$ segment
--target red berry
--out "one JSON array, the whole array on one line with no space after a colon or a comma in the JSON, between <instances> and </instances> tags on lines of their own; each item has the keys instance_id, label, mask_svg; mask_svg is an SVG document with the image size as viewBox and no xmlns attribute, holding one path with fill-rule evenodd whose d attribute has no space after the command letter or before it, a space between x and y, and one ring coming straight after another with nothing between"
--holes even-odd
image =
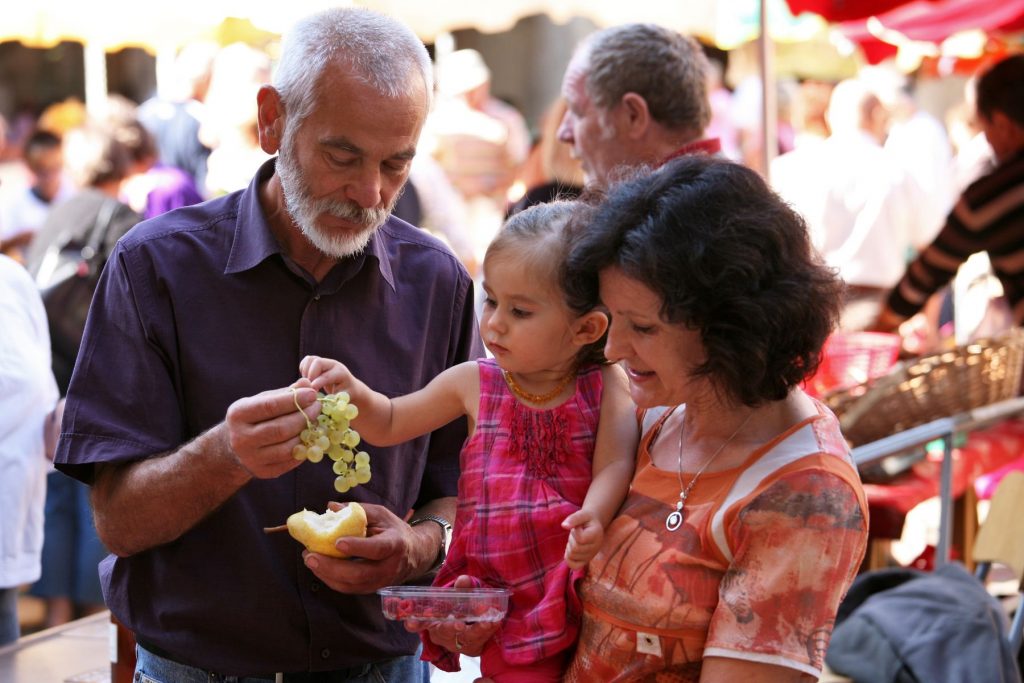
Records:
<instances>
[{"instance_id":1,"label":"red berry","mask_svg":"<svg viewBox=\"0 0 1024 683\"><path fill-rule=\"evenodd\" d=\"M398 619L404 619L412 615L415 604L413 600L407 598L399 601L397 612Z\"/></svg>"}]
</instances>

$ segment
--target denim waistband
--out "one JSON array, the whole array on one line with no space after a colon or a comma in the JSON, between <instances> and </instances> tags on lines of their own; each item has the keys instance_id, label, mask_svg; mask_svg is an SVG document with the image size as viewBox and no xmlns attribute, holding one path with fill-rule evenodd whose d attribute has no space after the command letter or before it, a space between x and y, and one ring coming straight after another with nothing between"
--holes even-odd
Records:
<instances>
[{"instance_id":1,"label":"denim waistband","mask_svg":"<svg viewBox=\"0 0 1024 683\"><path fill-rule=\"evenodd\" d=\"M316 672L286 672L282 674L265 673L242 676L230 676L192 666L176 660L174 656L162 649L144 640L137 640L138 647L147 651L148 655L161 660L161 669L168 672L173 671L173 680L192 683L203 681L210 683L275 683L279 681L286 683L343 683L367 675L372 669L372 664L359 665L330 671Z\"/></svg>"}]
</instances>

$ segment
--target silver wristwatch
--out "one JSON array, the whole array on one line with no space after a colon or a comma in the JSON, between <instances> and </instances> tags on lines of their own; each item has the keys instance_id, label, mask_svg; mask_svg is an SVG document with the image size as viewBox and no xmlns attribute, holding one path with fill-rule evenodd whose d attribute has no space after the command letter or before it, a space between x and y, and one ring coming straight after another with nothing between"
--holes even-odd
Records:
<instances>
[{"instance_id":1,"label":"silver wristwatch","mask_svg":"<svg viewBox=\"0 0 1024 683\"><path fill-rule=\"evenodd\" d=\"M433 522L439 525L442 532L441 541L436 561L428 571L429 572L435 571L446 559L448 547L451 541L452 529L452 524L447 520L437 515L429 514L421 514L413 517L408 523L411 527L424 522Z\"/></svg>"}]
</instances>

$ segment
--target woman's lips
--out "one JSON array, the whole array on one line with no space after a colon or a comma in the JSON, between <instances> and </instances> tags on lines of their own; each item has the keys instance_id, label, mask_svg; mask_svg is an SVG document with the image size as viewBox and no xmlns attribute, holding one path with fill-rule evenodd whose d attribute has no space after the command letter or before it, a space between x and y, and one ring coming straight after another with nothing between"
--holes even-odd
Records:
<instances>
[{"instance_id":1,"label":"woman's lips","mask_svg":"<svg viewBox=\"0 0 1024 683\"><path fill-rule=\"evenodd\" d=\"M656 374L652 371L642 371L632 368L627 367L626 370L628 377L631 381L639 383L652 379Z\"/></svg>"}]
</instances>

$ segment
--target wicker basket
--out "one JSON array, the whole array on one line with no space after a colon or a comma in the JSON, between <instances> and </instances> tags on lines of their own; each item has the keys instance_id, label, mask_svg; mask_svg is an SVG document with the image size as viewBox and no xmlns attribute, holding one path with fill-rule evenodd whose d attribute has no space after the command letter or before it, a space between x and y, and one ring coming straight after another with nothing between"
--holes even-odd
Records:
<instances>
[{"instance_id":1,"label":"wicker basket","mask_svg":"<svg viewBox=\"0 0 1024 683\"><path fill-rule=\"evenodd\" d=\"M854 387L830 393L822 399L839 417L844 435L854 445L861 445L930 421L1017 396L1024 364L1024 329L1014 328L998 338L979 340L949 351L897 364L888 374Z\"/></svg>"}]
</instances>

